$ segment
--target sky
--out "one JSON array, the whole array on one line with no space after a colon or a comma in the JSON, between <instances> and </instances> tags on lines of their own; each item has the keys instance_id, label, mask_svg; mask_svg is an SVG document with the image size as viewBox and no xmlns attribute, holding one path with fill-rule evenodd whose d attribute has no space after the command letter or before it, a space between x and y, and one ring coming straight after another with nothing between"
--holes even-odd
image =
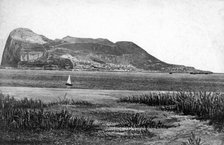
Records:
<instances>
[{"instance_id":1,"label":"sky","mask_svg":"<svg viewBox=\"0 0 224 145\"><path fill-rule=\"evenodd\" d=\"M7 37L12 30L19 27L29 28L38 34L42 34L51 39L60 38L67 36L95 38L107 38L113 42L120 41L132 41L144 49L150 54L167 63L178 64L196 67L194 68L210 71L224 73L224 0L0 0L0 60L2 55Z\"/></svg>"}]
</instances>

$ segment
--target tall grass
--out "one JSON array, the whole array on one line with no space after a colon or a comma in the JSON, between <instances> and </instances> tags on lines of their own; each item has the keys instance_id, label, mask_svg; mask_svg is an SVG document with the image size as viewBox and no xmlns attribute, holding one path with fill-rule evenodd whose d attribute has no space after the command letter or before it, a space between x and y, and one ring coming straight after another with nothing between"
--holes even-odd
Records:
<instances>
[{"instance_id":1,"label":"tall grass","mask_svg":"<svg viewBox=\"0 0 224 145\"><path fill-rule=\"evenodd\" d=\"M191 132L191 136L189 138L187 142L183 142L182 145L203 145L201 138L197 137L196 136L193 132Z\"/></svg>"},{"instance_id":2,"label":"tall grass","mask_svg":"<svg viewBox=\"0 0 224 145\"><path fill-rule=\"evenodd\" d=\"M156 118L155 116L147 117L142 113L133 113L135 114L130 114L126 116L123 117L117 126L122 127L135 127L133 128L137 127L152 128L167 128L169 127L165 125L161 122L159 121L157 122L153 120Z\"/></svg>"},{"instance_id":3,"label":"tall grass","mask_svg":"<svg viewBox=\"0 0 224 145\"><path fill-rule=\"evenodd\" d=\"M85 117L75 116L74 116L66 110L62 110L59 112L44 111L44 108L55 104L48 104L44 103L40 100L34 100L25 98L21 100L17 100L13 97L11 97L8 95L6 96L1 93L0 94L0 123L5 129L14 130L12 129L31 130L35 131L40 130L63 129L65 129L73 131L92 131L97 130L99 126L94 124L94 120ZM60 103L66 103L64 102L56 102L56 104Z\"/></svg>"},{"instance_id":4,"label":"tall grass","mask_svg":"<svg viewBox=\"0 0 224 145\"><path fill-rule=\"evenodd\" d=\"M41 109L52 106L57 105L79 105L92 106L93 104L87 101L82 100L78 101L73 100L66 97L67 94L66 94L62 97L58 97L58 99L52 102L46 103L38 99L35 99L35 100L31 98L30 99L26 98L24 98L20 100L15 99L15 98L8 95L5 95L0 92L0 109L15 108L24 108L37 109Z\"/></svg>"},{"instance_id":5,"label":"tall grass","mask_svg":"<svg viewBox=\"0 0 224 145\"><path fill-rule=\"evenodd\" d=\"M194 115L202 119L208 119L213 121L222 122L224 119L224 98L220 93L204 92L191 92L193 91L185 92L180 92L182 91L175 93L153 93L141 95L133 96L122 98L119 100L120 102L141 103L151 106L160 106L162 109L175 111L180 113L180 112L186 115Z\"/></svg>"},{"instance_id":6,"label":"tall grass","mask_svg":"<svg viewBox=\"0 0 224 145\"><path fill-rule=\"evenodd\" d=\"M40 100L36 100L25 98L20 100L16 100L15 98L8 95L3 95L5 94L0 93L0 109L15 108L32 108L30 109L38 108L40 109L48 106L48 105L44 103Z\"/></svg>"},{"instance_id":7,"label":"tall grass","mask_svg":"<svg viewBox=\"0 0 224 145\"><path fill-rule=\"evenodd\" d=\"M72 114L65 110L58 112L43 111L43 109L39 110L40 109L29 109L31 110L25 109L16 109L12 108L14 109L3 110L1 113L2 118L2 122L7 129L12 129L31 130L35 131L40 130L63 129L67 129L73 131L92 131L97 129L97 125L94 125L94 120L82 117L76 117L72 116Z\"/></svg>"},{"instance_id":8,"label":"tall grass","mask_svg":"<svg viewBox=\"0 0 224 145\"><path fill-rule=\"evenodd\" d=\"M66 95L67 97L67 93L62 97L57 97L59 98L55 101L48 103L48 106L57 105L79 105L92 106L93 104L87 101L82 100L78 101L76 101L73 99L67 98Z\"/></svg>"},{"instance_id":9,"label":"tall grass","mask_svg":"<svg viewBox=\"0 0 224 145\"><path fill-rule=\"evenodd\" d=\"M120 98L119 102L123 102L136 103L142 103L150 106L165 105L175 105L176 101L176 94L172 93L151 93L147 94L137 95L126 97Z\"/></svg>"}]
</instances>

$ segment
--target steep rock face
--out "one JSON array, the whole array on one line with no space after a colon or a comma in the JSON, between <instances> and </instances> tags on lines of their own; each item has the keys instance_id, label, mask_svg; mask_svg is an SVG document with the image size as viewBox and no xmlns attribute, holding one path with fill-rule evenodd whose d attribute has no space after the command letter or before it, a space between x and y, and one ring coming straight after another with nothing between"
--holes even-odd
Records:
<instances>
[{"instance_id":1,"label":"steep rock face","mask_svg":"<svg viewBox=\"0 0 224 145\"><path fill-rule=\"evenodd\" d=\"M9 36L4 49L1 65L6 66L12 67L29 68L38 67L41 69L67 69L90 70L106 70L133 71L138 71L142 70L153 71L162 71L169 72L167 71L180 72L188 72L197 71L192 67L188 67L177 65L168 64L161 61L148 53L133 42L121 41L114 43L106 39L98 38L99 39L85 38L79 38L75 37L67 36L62 39L58 39L52 40L42 35L39 35L28 29L24 28L19 28L12 31Z\"/></svg>"},{"instance_id":2,"label":"steep rock face","mask_svg":"<svg viewBox=\"0 0 224 145\"><path fill-rule=\"evenodd\" d=\"M38 58L42 56L44 54L45 50L45 48L41 46L45 43L46 43L42 38L42 37L36 34L30 30L28 29L23 28L19 28L12 31L9 36L6 43L2 58L2 65L5 66L17 67L18 63L21 61L30 61L35 60L38 56Z\"/></svg>"}]
</instances>

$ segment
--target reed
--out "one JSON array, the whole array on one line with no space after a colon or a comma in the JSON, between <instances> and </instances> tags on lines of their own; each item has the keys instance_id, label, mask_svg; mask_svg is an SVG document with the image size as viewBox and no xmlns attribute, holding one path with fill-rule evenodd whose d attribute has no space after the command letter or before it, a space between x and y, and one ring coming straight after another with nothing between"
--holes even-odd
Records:
<instances>
[{"instance_id":1,"label":"reed","mask_svg":"<svg viewBox=\"0 0 224 145\"><path fill-rule=\"evenodd\" d=\"M11 109L3 110L0 112L1 118L1 123L3 123L7 130L8 129L12 130L16 129L27 130L37 131L41 130L62 129L66 129L72 131L92 131L97 130L98 126L94 124L94 120L88 118L82 117L76 117L74 116L66 110L62 110L59 112L55 112L45 111L42 109L23 109L21 108L17 109L13 108Z\"/></svg>"},{"instance_id":2,"label":"reed","mask_svg":"<svg viewBox=\"0 0 224 145\"><path fill-rule=\"evenodd\" d=\"M57 97L59 98L55 101L48 103L48 106L59 105L79 105L92 106L93 104L87 101L82 100L76 101L73 99L67 98L66 95L67 97L67 93L62 97Z\"/></svg>"},{"instance_id":3,"label":"reed","mask_svg":"<svg viewBox=\"0 0 224 145\"><path fill-rule=\"evenodd\" d=\"M21 100L18 100L13 97L0 93L0 124L7 129L14 130L12 129L30 130L34 131L41 130L61 129L65 129L73 131L92 131L96 130L99 126L94 124L94 120L85 117L75 116L74 116L66 110L62 110L59 112L44 111L44 108L47 107L54 105L61 104L65 103L66 105L69 101L69 104L77 102L69 100L61 100L60 102L52 103L44 103L40 100L36 100L30 99L25 98ZM89 104L85 101L81 101L77 103L79 104Z\"/></svg>"},{"instance_id":4,"label":"reed","mask_svg":"<svg viewBox=\"0 0 224 145\"><path fill-rule=\"evenodd\" d=\"M224 98L222 94L213 92L192 92L194 91L185 92L179 91L181 92L173 93L153 93L140 95L136 95L122 98L118 101L121 102L138 103L142 103L151 106L160 106L161 109L165 110L174 111L185 114L186 115L194 115L200 118L201 119L207 119L218 122L222 122L224 119Z\"/></svg>"},{"instance_id":5,"label":"reed","mask_svg":"<svg viewBox=\"0 0 224 145\"><path fill-rule=\"evenodd\" d=\"M16 108L28 108L35 109L36 108L40 109L48 106L48 105L44 103L40 100L36 100L25 98L24 98L20 100L15 99L15 98L8 95L3 95L5 94L0 93L0 109Z\"/></svg>"},{"instance_id":6,"label":"reed","mask_svg":"<svg viewBox=\"0 0 224 145\"><path fill-rule=\"evenodd\" d=\"M191 136L189 138L187 142L183 142L182 145L203 145L201 138L197 137L196 137L195 133L191 132Z\"/></svg>"},{"instance_id":7,"label":"reed","mask_svg":"<svg viewBox=\"0 0 224 145\"><path fill-rule=\"evenodd\" d=\"M136 127L153 128L166 128L169 126L164 125L162 122L158 121L154 121L155 117L156 118L155 116L147 117L145 114L141 113L136 113L132 114L128 114L128 115L123 117L117 126L122 127L131 127L136 128Z\"/></svg>"}]
</instances>

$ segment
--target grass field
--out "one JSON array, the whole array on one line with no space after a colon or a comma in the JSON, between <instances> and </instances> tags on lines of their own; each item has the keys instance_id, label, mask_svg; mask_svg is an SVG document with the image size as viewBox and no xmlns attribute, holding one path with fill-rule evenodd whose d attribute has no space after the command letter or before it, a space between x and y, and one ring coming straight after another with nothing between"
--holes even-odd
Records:
<instances>
[{"instance_id":1,"label":"grass field","mask_svg":"<svg viewBox=\"0 0 224 145\"><path fill-rule=\"evenodd\" d=\"M72 88L81 89L96 89L119 90L156 90L169 91L190 90L198 90L215 91L219 91L224 92L224 74L207 74L209 75L201 74L196 74L198 75L175 73L171 74L165 73L153 73L131 72L104 72L72 71L63 71L23 70L12 70L0 69L0 86L15 86L38 87L45 88L43 87L52 88L65 88L65 85L68 75L71 75L72 81L74 84Z\"/></svg>"}]
</instances>

